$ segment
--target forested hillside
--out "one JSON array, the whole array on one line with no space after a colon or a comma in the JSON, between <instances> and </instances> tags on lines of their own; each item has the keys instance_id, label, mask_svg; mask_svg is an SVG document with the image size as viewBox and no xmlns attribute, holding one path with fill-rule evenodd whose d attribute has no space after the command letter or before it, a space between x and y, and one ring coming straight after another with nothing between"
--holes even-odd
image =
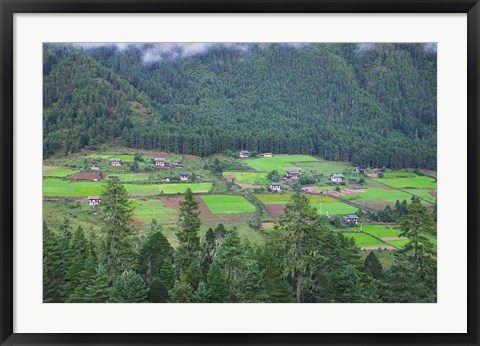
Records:
<instances>
[{"instance_id":1,"label":"forested hillside","mask_svg":"<svg viewBox=\"0 0 480 346\"><path fill-rule=\"evenodd\" d=\"M126 146L205 156L231 149L263 152L316 154L330 160L339 160L374 166L436 168L436 52L421 44L392 44L370 45L346 44L311 44L301 45L269 44L241 45L241 49L223 45L213 46L199 54L151 57L151 45L137 45L119 49L113 45L87 49L47 44L44 48L44 155L90 147L114 140Z\"/></svg>"}]
</instances>

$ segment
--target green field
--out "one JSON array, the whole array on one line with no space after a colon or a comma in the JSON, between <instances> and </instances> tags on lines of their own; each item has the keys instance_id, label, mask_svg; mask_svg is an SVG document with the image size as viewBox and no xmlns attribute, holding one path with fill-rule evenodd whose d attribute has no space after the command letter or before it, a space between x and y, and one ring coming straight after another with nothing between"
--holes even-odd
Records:
<instances>
[{"instance_id":1,"label":"green field","mask_svg":"<svg viewBox=\"0 0 480 346\"><path fill-rule=\"evenodd\" d=\"M145 201L143 200L136 200L132 201L132 205L135 207L134 214L134 219L143 223L150 223L154 218L158 223L173 222L177 220L177 213L175 209L172 209L165 206L157 199L150 199Z\"/></svg>"},{"instance_id":2,"label":"green field","mask_svg":"<svg viewBox=\"0 0 480 346\"><path fill-rule=\"evenodd\" d=\"M122 154L117 155L113 154L92 154L87 156L88 158L101 159L107 160L114 159L119 159L123 161L134 161L134 155Z\"/></svg>"},{"instance_id":3,"label":"green field","mask_svg":"<svg viewBox=\"0 0 480 346\"><path fill-rule=\"evenodd\" d=\"M293 167L299 167L298 163L303 162L315 162L318 160L312 156L298 155L289 155L287 156L275 156L271 158L252 158L244 159L243 162L247 163L251 167L259 171L265 171L269 172L275 170L279 171L281 175L285 169Z\"/></svg>"},{"instance_id":4,"label":"green field","mask_svg":"<svg viewBox=\"0 0 480 346\"><path fill-rule=\"evenodd\" d=\"M104 183L96 182L72 181L50 178L52 179L44 179L43 184L43 196L50 196L81 197L83 196L98 195L103 191ZM169 194L184 193L187 188L191 188L194 193L209 191L212 187L212 183L180 183L176 184L124 184L127 191L131 196L145 196L162 194Z\"/></svg>"},{"instance_id":5,"label":"green field","mask_svg":"<svg viewBox=\"0 0 480 346\"><path fill-rule=\"evenodd\" d=\"M80 172L80 170L76 169L67 168L61 167L53 167L50 169L48 169L43 172L43 176L46 177L66 177Z\"/></svg>"},{"instance_id":6,"label":"green field","mask_svg":"<svg viewBox=\"0 0 480 346\"><path fill-rule=\"evenodd\" d=\"M51 178L43 180L43 196L53 196L74 197L91 196L100 195L104 188L104 184L100 182L80 181L71 181L60 179Z\"/></svg>"},{"instance_id":7,"label":"green field","mask_svg":"<svg viewBox=\"0 0 480 346\"><path fill-rule=\"evenodd\" d=\"M397 200L401 201L405 199L408 203L411 200L412 196L411 194L400 190L391 189L375 188L369 188L364 191L354 194L347 196L342 197L358 204L363 205L369 206L369 204L375 205L379 205L394 204ZM413 192L418 190L409 190Z\"/></svg>"},{"instance_id":8,"label":"green field","mask_svg":"<svg viewBox=\"0 0 480 346\"><path fill-rule=\"evenodd\" d=\"M138 174L132 173L115 172L110 175L112 176L117 176L122 182L139 181L145 181L149 179L150 175L150 173L136 173Z\"/></svg>"},{"instance_id":9,"label":"green field","mask_svg":"<svg viewBox=\"0 0 480 346\"><path fill-rule=\"evenodd\" d=\"M363 233L343 232L344 237L349 237L354 238L354 239L356 243L359 247L381 247L389 245L375 238Z\"/></svg>"},{"instance_id":10,"label":"green field","mask_svg":"<svg viewBox=\"0 0 480 346\"><path fill-rule=\"evenodd\" d=\"M358 209L358 208L351 206L336 199L328 196L308 196L310 201L310 205L317 209L318 213L322 215L326 215L327 213L331 215L346 214L355 213ZM286 204L289 202L291 195L289 194L258 194L254 195L264 204Z\"/></svg>"},{"instance_id":11,"label":"green field","mask_svg":"<svg viewBox=\"0 0 480 346\"><path fill-rule=\"evenodd\" d=\"M234 176L235 178L235 182L243 184L256 184L261 185L270 183L269 182L265 173L257 172L223 172L223 177L230 176Z\"/></svg>"},{"instance_id":12,"label":"green field","mask_svg":"<svg viewBox=\"0 0 480 346\"><path fill-rule=\"evenodd\" d=\"M266 239L264 235L257 231L251 228L248 224L244 223L237 223L233 224L224 224L225 228L229 230L236 226L241 239L246 238L252 244L260 245L264 243ZM215 229L216 225L202 225L200 229L199 235L203 238L205 237L206 231L211 227Z\"/></svg>"},{"instance_id":13,"label":"green field","mask_svg":"<svg viewBox=\"0 0 480 346\"><path fill-rule=\"evenodd\" d=\"M404 176L391 175L386 175L389 173L385 173L383 178L376 178L375 180L382 183L393 187L402 189L407 188L432 189L437 189L437 184L436 180L430 177L426 176L421 176L415 175L411 176L412 173L408 173L408 175Z\"/></svg>"},{"instance_id":14,"label":"green field","mask_svg":"<svg viewBox=\"0 0 480 346\"><path fill-rule=\"evenodd\" d=\"M342 173L346 168L351 166L351 164L345 162L335 161L331 161L319 160L316 162L302 162L297 164L297 166L305 170L310 171L315 174L322 175L327 177L334 173Z\"/></svg>"},{"instance_id":15,"label":"green field","mask_svg":"<svg viewBox=\"0 0 480 346\"><path fill-rule=\"evenodd\" d=\"M215 214L228 213L248 213L255 212L255 207L248 201L242 196L226 195L210 195L208 196L202 196L202 199L205 203L211 212Z\"/></svg>"},{"instance_id":16,"label":"green field","mask_svg":"<svg viewBox=\"0 0 480 346\"><path fill-rule=\"evenodd\" d=\"M148 196L162 194L171 194L184 193L188 187L195 193L208 192L212 187L212 183L172 183L170 184L126 184L124 185L128 193L133 196Z\"/></svg>"},{"instance_id":17,"label":"green field","mask_svg":"<svg viewBox=\"0 0 480 346\"><path fill-rule=\"evenodd\" d=\"M376 225L370 225L366 224L368 225L364 225L356 227L354 229L359 231L361 230L366 233L368 233L379 238L392 237L398 237L400 233L400 231L392 226Z\"/></svg>"},{"instance_id":18,"label":"green field","mask_svg":"<svg viewBox=\"0 0 480 346\"><path fill-rule=\"evenodd\" d=\"M396 247L401 249L405 247L405 246L409 241L410 240L405 240L401 239L403 240L392 240L386 241L390 244Z\"/></svg>"}]
</instances>

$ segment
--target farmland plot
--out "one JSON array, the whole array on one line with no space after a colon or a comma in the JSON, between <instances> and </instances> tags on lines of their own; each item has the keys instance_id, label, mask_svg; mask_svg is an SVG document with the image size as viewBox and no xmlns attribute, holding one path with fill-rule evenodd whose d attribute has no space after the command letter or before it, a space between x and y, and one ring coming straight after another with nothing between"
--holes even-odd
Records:
<instances>
[{"instance_id":1,"label":"farmland plot","mask_svg":"<svg viewBox=\"0 0 480 346\"><path fill-rule=\"evenodd\" d=\"M201 197L211 212L215 214L222 214L229 213L227 214L240 213L251 213L255 212L255 206L254 206L242 196L226 195L210 195L208 196L203 196Z\"/></svg>"},{"instance_id":2,"label":"farmland plot","mask_svg":"<svg viewBox=\"0 0 480 346\"><path fill-rule=\"evenodd\" d=\"M291 168L298 167L297 163L304 162L315 162L318 160L312 156L298 155L288 155L284 156L275 156L271 158L251 158L243 160L246 163L251 167L259 171L265 171L269 172L275 170L279 171L281 174L283 170Z\"/></svg>"}]
</instances>

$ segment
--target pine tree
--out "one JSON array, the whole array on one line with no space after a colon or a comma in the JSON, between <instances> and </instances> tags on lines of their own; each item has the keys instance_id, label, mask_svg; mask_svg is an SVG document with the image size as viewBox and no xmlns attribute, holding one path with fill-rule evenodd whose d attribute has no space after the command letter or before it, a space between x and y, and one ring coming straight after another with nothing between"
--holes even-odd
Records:
<instances>
[{"instance_id":1,"label":"pine tree","mask_svg":"<svg viewBox=\"0 0 480 346\"><path fill-rule=\"evenodd\" d=\"M180 213L178 223L179 230L176 234L179 242L179 247L183 248L184 252L184 263L179 263L183 269L186 269L197 255L200 250L200 239L198 235L201 223L200 219L199 204L195 199L191 189L187 189L184 196L184 201L180 202Z\"/></svg>"},{"instance_id":2,"label":"pine tree","mask_svg":"<svg viewBox=\"0 0 480 346\"><path fill-rule=\"evenodd\" d=\"M264 273L259 270L258 264L255 260L247 269L241 280L239 290L240 288L240 301L248 303L267 302L268 298L263 277Z\"/></svg>"},{"instance_id":3,"label":"pine tree","mask_svg":"<svg viewBox=\"0 0 480 346\"><path fill-rule=\"evenodd\" d=\"M190 284L187 281L186 277L182 276L179 280L176 281L174 287L169 291L169 295L172 302L179 303L189 303L193 301L194 290Z\"/></svg>"},{"instance_id":4,"label":"pine tree","mask_svg":"<svg viewBox=\"0 0 480 346\"><path fill-rule=\"evenodd\" d=\"M312 234L315 229L317 233L322 230L316 211L310 204L308 199L305 195L299 194L293 194L285 209L285 214L280 221L279 225L286 230L287 238L286 240L287 250L285 257L288 272L295 277L296 283L296 299L297 303L301 302L303 275L306 269L307 262L306 252L304 248L307 244L305 242L307 238Z\"/></svg>"},{"instance_id":5,"label":"pine tree","mask_svg":"<svg viewBox=\"0 0 480 346\"><path fill-rule=\"evenodd\" d=\"M102 259L111 275L115 276L127 270L134 269L135 267L130 237L133 233L130 225L132 221L133 208L128 199L128 195L125 188L120 182L118 178L115 177L107 180L107 184L105 189L101 196L101 202L99 205L99 215L102 226L105 233L105 237L102 254L105 257Z\"/></svg>"},{"instance_id":6,"label":"pine tree","mask_svg":"<svg viewBox=\"0 0 480 346\"><path fill-rule=\"evenodd\" d=\"M110 276L103 264L99 264L95 270L95 274L90 283L86 288L86 301L93 303L107 303L110 297L111 293L112 285L112 281Z\"/></svg>"},{"instance_id":7,"label":"pine tree","mask_svg":"<svg viewBox=\"0 0 480 346\"><path fill-rule=\"evenodd\" d=\"M167 239L162 233L159 227L154 226L151 233L148 235L140 250L139 259L143 274L148 284L151 284L155 277L159 276L163 263L166 258L173 258L173 249Z\"/></svg>"},{"instance_id":8,"label":"pine tree","mask_svg":"<svg viewBox=\"0 0 480 346\"><path fill-rule=\"evenodd\" d=\"M365 257L364 266L364 271L368 273L375 279L379 279L382 277L383 271L382 265L373 251L372 250L366 258Z\"/></svg>"},{"instance_id":9,"label":"pine tree","mask_svg":"<svg viewBox=\"0 0 480 346\"><path fill-rule=\"evenodd\" d=\"M59 240L55 235L48 227L44 221L43 226L43 303L58 303L63 301L62 296L62 287L64 283L64 278L65 274L60 247Z\"/></svg>"},{"instance_id":10,"label":"pine tree","mask_svg":"<svg viewBox=\"0 0 480 346\"><path fill-rule=\"evenodd\" d=\"M140 303L147 302L148 293L148 289L145 282L141 276L137 273L131 270L123 273L122 275L118 276L113 284L109 300L109 302L118 303Z\"/></svg>"},{"instance_id":11,"label":"pine tree","mask_svg":"<svg viewBox=\"0 0 480 346\"><path fill-rule=\"evenodd\" d=\"M327 295L329 300L332 302L353 303L364 302L365 298L359 275L357 271L353 265L348 265L343 272L334 272L330 275Z\"/></svg>"},{"instance_id":12,"label":"pine tree","mask_svg":"<svg viewBox=\"0 0 480 346\"><path fill-rule=\"evenodd\" d=\"M79 275L79 283L74 289L68 300L70 302L89 302L89 298L87 292L87 288L91 283L92 279L94 279L96 275L97 262L97 257L94 251L94 247L93 243L87 241L87 256L84 260L83 268Z\"/></svg>"},{"instance_id":13,"label":"pine tree","mask_svg":"<svg viewBox=\"0 0 480 346\"><path fill-rule=\"evenodd\" d=\"M216 260L220 267L226 271L228 288L231 294L231 300L235 302L237 291L237 286L243 270L245 266L245 253L237 229L233 228L232 230L227 231L225 238L218 250Z\"/></svg>"},{"instance_id":14,"label":"pine tree","mask_svg":"<svg viewBox=\"0 0 480 346\"><path fill-rule=\"evenodd\" d=\"M89 255L89 247L82 228L81 229L80 225L74 233L70 243L69 249L67 253L67 265L68 269L66 275L66 283L64 288L65 294L68 300L78 286L83 285L83 281L82 272L84 270L85 260Z\"/></svg>"},{"instance_id":15,"label":"pine tree","mask_svg":"<svg viewBox=\"0 0 480 346\"><path fill-rule=\"evenodd\" d=\"M225 276L223 272L215 260L212 264L208 273L207 285L208 287L210 298L210 302L215 303L225 303L230 301L230 293L228 288L228 284Z\"/></svg>"},{"instance_id":16,"label":"pine tree","mask_svg":"<svg viewBox=\"0 0 480 346\"><path fill-rule=\"evenodd\" d=\"M197 289L194 294L194 301L198 303L208 303L210 300L210 296L209 291L207 285L204 281L201 281L199 284Z\"/></svg>"},{"instance_id":17,"label":"pine tree","mask_svg":"<svg viewBox=\"0 0 480 346\"><path fill-rule=\"evenodd\" d=\"M169 296L168 290L162 280L158 278L155 278L151 284L149 288L148 301L154 303L164 303L168 302Z\"/></svg>"}]
</instances>

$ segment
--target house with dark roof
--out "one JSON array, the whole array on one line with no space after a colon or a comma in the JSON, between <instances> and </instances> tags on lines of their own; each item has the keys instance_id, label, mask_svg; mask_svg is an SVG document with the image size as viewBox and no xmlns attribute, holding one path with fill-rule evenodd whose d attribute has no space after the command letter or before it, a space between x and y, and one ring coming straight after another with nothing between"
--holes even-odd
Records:
<instances>
[{"instance_id":1,"label":"house with dark roof","mask_svg":"<svg viewBox=\"0 0 480 346\"><path fill-rule=\"evenodd\" d=\"M352 214L344 216L344 222L349 225L356 225L358 224L360 220L359 216L358 216L354 214Z\"/></svg>"},{"instance_id":2,"label":"house with dark roof","mask_svg":"<svg viewBox=\"0 0 480 346\"><path fill-rule=\"evenodd\" d=\"M284 180L294 180L298 179L298 178L300 174L298 170L286 170L286 175L284 176Z\"/></svg>"},{"instance_id":3,"label":"house with dark roof","mask_svg":"<svg viewBox=\"0 0 480 346\"><path fill-rule=\"evenodd\" d=\"M180 172L179 175L180 180L183 181L187 181L189 177L189 173L185 172Z\"/></svg>"},{"instance_id":4,"label":"house with dark roof","mask_svg":"<svg viewBox=\"0 0 480 346\"><path fill-rule=\"evenodd\" d=\"M241 151L239 155L240 158L248 158L250 156L250 152L248 151Z\"/></svg>"},{"instance_id":5,"label":"house with dark roof","mask_svg":"<svg viewBox=\"0 0 480 346\"><path fill-rule=\"evenodd\" d=\"M278 182L273 182L268 185L268 186L271 191L281 192L282 190L282 184Z\"/></svg>"},{"instance_id":6,"label":"house with dark roof","mask_svg":"<svg viewBox=\"0 0 480 346\"><path fill-rule=\"evenodd\" d=\"M99 204L101 200L99 196L88 196L88 200L89 204L90 205L94 206Z\"/></svg>"},{"instance_id":7,"label":"house with dark roof","mask_svg":"<svg viewBox=\"0 0 480 346\"><path fill-rule=\"evenodd\" d=\"M330 176L330 180L333 182L343 182L344 180L344 175L342 174L333 174Z\"/></svg>"},{"instance_id":8,"label":"house with dark roof","mask_svg":"<svg viewBox=\"0 0 480 346\"><path fill-rule=\"evenodd\" d=\"M114 158L110 159L110 165L113 167L118 167L122 166L122 160L120 159L119 159Z\"/></svg>"},{"instance_id":9,"label":"house with dark roof","mask_svg":"<svg viewBox=\"0 0 480 346\"><path fill-rule=\"evenodd\" d=\"M154 158L154 165L157 166L164 167L165 165L165 161L166 159L162 157L157 157L159 158Z\"/></svg>"}]
</instances>

